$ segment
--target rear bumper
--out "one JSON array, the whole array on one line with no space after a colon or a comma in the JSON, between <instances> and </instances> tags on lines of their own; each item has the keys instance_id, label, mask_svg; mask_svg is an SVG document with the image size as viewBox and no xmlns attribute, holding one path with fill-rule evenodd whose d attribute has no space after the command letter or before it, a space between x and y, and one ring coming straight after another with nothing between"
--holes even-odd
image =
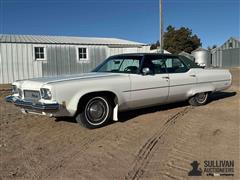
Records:
<instances>
[{"instance_id":1,"label":"rear bumper","mask_svg":"<svg viewBox=\"0 0 240 180\"><path fill-rule=\"evenodd\" d=\"M15 105L20 107L24 109L29 109L40 111L55 111L59 110L60 107L58 103L53 103L49 104L43 103L38 103L40 102L35 103L31 101L29 101L23 100L18 97L10 95L10 96L5 97L5 100L8 102L15 104Z\"/></svg>"}]
</instances>

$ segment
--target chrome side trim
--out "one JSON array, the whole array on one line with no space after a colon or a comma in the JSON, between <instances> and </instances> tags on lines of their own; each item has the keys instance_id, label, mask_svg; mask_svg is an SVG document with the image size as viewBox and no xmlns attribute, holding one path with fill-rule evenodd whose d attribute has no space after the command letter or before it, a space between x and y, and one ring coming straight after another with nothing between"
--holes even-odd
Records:
<instances>
[{"instance_id":1,"label":"chrome side trim","mask_svg":"<svg viewBox=\"0 0 240 180\"><path fill-rule=\"evenodd\" d=\"M191 83L185 84L181 84L168 86L164 86L154 87L141 89L137 89L122 91L125 92L129 92L140 91L153 89L157 89L169 87L169 88L174 87L180 86L193 85L201 84L210 83L215 83L220 82L231 81L231 79L227 79L225 80L211 81L201 82Z\"/></svg>"}]
</instances>

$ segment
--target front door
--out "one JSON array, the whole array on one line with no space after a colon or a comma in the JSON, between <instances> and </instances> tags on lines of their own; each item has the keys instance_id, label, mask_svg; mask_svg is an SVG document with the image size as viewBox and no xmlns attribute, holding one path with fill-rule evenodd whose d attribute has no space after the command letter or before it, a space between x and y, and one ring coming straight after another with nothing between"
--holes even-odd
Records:
<instances>
[{"instance_id":1,"label":"front door","mask_svg":"<svg viewBox=\"0 0 240 180\"><path fill-rule=\"evenodd\" d=\"M167 101L169 90L169 76L167 72L166 71L164 59L161 58L161 56L147 56L149 57L145 57L144 63L142 66L142 68L148 67L150 71L149 74L145 75L139 74L130 74L131 88L131 94L130 92L131 99L129 105L131 108L135 108L148 106L158 104L164 103Z\"/></svg>"}]
</instances>

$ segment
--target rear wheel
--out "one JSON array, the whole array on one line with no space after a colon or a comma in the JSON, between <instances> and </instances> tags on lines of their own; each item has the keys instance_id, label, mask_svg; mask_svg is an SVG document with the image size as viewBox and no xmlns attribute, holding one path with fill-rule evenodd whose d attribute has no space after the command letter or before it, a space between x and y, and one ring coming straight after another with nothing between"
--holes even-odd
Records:
<instances>
[{"instance_id":1,"label":"rear wheel","mask_svg":"<svg viewBox=\"0 0 240 180\"><path fill-rule=\"evenodd\" d=\"M206 104L208 99L208 93L206 92L202 92L204 93L199 93L195 95L189 99L189 104L191 104L193 106L200 106Z\"/></svg>"},{"instance_id":2,"label":"rear wheel","mask_svg":"<svg viewBox=\"0 0 240 180\"><path fill-rule=\"evenodd\" d=\"M107 97L102 96L99 96L95 97L91 97L86 100L84 104L85 108L84 106L82 109L76 117L76 121L81 125L85 127L93 129L94 128L102 127L103 125L107 124L112 116L112 107Z\"/></svg>"}]
</instances>

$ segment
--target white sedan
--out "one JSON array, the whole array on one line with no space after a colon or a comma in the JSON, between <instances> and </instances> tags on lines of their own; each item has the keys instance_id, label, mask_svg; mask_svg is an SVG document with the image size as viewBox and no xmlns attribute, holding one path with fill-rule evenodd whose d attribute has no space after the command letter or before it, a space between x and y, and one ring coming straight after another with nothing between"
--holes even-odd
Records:
<instances>
[{"instance_id":1,"label":"white sedan","mask_svg":"<svg viewBox=\"0 0 240 180\"><path fill-rule=\"evenodd\" d=\"M69 76L39 78L14 82L12 85L12 95L6 97L6 100L13 103L21 108L23 113L35 113L57 117L66 116L75 117L77 121L82 125L89 128L94 128L102 126L106 124L111 120L118 121L118 112L134 109L180 101L188 100L191 105L196 106L202 105L206 103L210 93L223 90L230 87L232 79L230 71L222 69L203 69L190 60L182 56L166 54L148 54L143 53L139 54L126 54L113 56L107 59L90 73Z\"/></svg>"}]
</instances>

